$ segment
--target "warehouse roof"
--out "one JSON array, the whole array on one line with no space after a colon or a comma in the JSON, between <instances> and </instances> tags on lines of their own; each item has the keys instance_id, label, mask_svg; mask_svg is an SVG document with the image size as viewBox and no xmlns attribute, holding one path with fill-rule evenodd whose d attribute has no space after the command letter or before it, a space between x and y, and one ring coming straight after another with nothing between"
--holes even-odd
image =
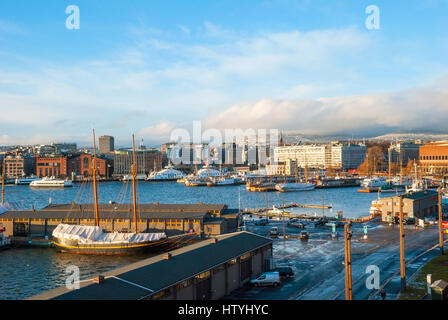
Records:
<instances>
[{"instance_id":1,"label":"warehouse roof","mask_svg":"<svg viewBox=\"0 0 448 320\"><path fill-rule=\"evenodd\" d=\"M224 212L228 210L226 205L220 204L138 204L138 214L140 219L192 218L199 218L204 217L213 211ZM92 219L94 216L94 209L92 204L73 204L53 204L46 207L41 210L36 211L30 210L22 210L10 211L0 214L0 218L10 219L13 218L20 218L25 219L29 218L72 219ZM128 204L99 204L100 219L132 219L133 215L132 206Z\"/></svg>"},{"instance_id":2,"label":"warehouse roof","mask_svg":"<svg viewBox=\"0 0 448 320\"><path fill-rule=\"evenodd\" d=\"M218 236L216 244L210 240L205 240L195 244L169 252L173 255L170 259L165 259L164 255L160 255L105 273L106 280L100 284L95 284L90 280L83 281L78 290L70 290L65 287L58 288L30 298L40 300L46 299L65 300L110 300L123 299L136 300L144 298L177 284L261 247L271 244L272 240L255 234L243 231L235 233Z\"/></svg>"}]
</instances>

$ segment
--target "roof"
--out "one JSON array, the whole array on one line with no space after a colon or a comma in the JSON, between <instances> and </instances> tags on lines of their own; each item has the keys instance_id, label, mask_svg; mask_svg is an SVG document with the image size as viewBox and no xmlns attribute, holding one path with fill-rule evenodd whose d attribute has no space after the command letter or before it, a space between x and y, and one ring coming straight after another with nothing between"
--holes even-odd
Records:
<instances>
[{"instance_id":1,"label":"roof","mask_svg":"<svg viewBox=\"0 0 448 320\"><path fill-rule=\"evenodd\" d=\"M41 300L51 299L58 300L121 300L125 299L134 300L141 299L177 284L204 272L212 269L233 259L257 249L271 244L272 240L268 238L244 231L215 237L218 241L214 244L210 239L169 252L173 255L171 259L165 259L163 254L103 274L106 280L100 284L95 284L90 280L82 281L79 290L70 290L65 287L58 288L33 297L30 299Z\"/></svg>"},{"instance_id":2,"label":"roof","mask_svg":"<svg viewBox=\"0 0 448 320\"><path fill-rule=\"evenodd\" d=\"M227 206L222 204L153 204L138 204L138 214L140 219L153 219L176 218L201 218L207 216L210 211L218 211L222 212L227 210ZM28 210L9 211L0 215L0 218L39 218L62 219L72 218L75 219L92 219L94 216L94 208L92 204L76 204L52 204L38 211ZM99 204L100 218L107 219L133 219L133 215L132 206L128 204Z\"/></svg>"},{"instance_id":3,"label":"roof","mask_svg":"<svg viewBox=\"0 0 448 320\"><path fill-rule=\"evenodd\" d=\"M409 199L416 200L428 197L434 196L438 194L438 192L430 190L425 190L423 191L415 192L404 195L403 198Z\"/></svg>"}]
</instances>

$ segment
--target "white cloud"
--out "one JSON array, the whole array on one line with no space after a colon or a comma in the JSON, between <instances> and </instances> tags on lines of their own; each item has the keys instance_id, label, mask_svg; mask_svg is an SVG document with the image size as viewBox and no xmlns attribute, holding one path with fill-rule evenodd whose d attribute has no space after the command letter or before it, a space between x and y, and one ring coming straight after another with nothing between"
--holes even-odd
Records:
<instances>
[{"instance_id":1,"label":"white cloud","mask_svg":"<svg viewBox=\"0 0 448 320\"><path fill-rule=\"evenodd\" d=\"M440 81L430 87L416 88L398 92L360 95L304 100L285 100L263 99L252 102L241 102L233 105L223 111L209 115L205 121L206 127L219 129L230 128L274 128L296 130L309 134L325 134L357 132L362 133L375 133L380 134L388 130L429 130L447 132L446 124L448 120L448 92L447 87L440 89Z\"/></svg>"}]
</instances>

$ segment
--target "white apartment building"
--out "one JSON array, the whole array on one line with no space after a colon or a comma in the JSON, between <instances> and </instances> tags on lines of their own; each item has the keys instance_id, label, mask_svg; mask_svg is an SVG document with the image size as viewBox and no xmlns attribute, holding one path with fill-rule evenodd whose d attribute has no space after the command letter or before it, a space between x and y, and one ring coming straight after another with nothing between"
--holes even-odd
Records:
<instances>
[{"instance_id":1,"label":"white apartment building","mask_svg":"<svg viewBox=\"0 0 448 320\"><path fill-rule=\"evenodd\" d=\"M274 149L274 158L276 162L284 163L288 160L293 160L297 162L297 166L303 168L306 166L312 168L325 169L329 167L345 170L358 168L359 166L364 160L366 156L366 145L332 143L333 144L311 145L289 146L281 146Z\"/></svg>"}]
</instances>

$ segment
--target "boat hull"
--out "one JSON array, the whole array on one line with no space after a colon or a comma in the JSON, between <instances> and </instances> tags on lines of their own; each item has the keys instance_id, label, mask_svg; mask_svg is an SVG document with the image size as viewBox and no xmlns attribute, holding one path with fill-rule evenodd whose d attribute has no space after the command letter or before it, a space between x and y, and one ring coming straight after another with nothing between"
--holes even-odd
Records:
<instances>
[{"instance_id":1,"label":"boat hull","mask_svg":"<svg viewBox=\"0 0 448 320\"><path fill-rule=\"evenodd\" d=\"M71 240L53 237L53 243L59 252L79 254L102 255L136 255L146 253L159 253L175 249L195 240L198 236L195 234L185 234L183 235L161 239L161 240L136 243L120 243L82 244L75 240Z\"/></svg>"}]
</instances>

